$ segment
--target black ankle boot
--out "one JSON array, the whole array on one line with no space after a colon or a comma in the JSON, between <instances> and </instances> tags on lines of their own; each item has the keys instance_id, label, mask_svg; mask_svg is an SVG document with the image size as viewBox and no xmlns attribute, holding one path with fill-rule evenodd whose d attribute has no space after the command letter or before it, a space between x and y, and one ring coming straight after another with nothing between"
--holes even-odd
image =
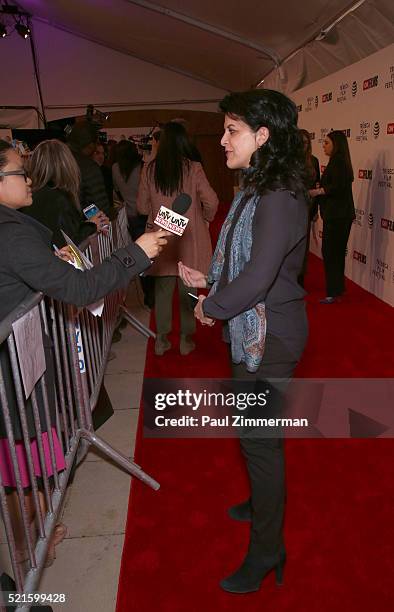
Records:
<instances>
[{"instance_id":1,"label":"black ankle boot","mask_svg":"<svg viewBox=\"0 0 394 612\"><path fill-rule=\"evenodd\" d=\"M270 571L275 570L276 578L276 585L283 585L283 570L286 558L284 550L277 557L265 558L252 553L248 553L242 564L236 572L220 582L222 589L231 593L243 594L258 591L264 578Z\"/></svg>"},{"instance_id":2,"label":"black ankle boot","mask_svg":"<svg viewBox=\"0 0 394 612\"><path fill-rule=\"evenodd\" d=\"M233 520L240 521L244 522L251 521L252 515L251 502L250 498L247 500L239 504L233 506L228 509L228 514Z\"/></svg>"}]
</instances>

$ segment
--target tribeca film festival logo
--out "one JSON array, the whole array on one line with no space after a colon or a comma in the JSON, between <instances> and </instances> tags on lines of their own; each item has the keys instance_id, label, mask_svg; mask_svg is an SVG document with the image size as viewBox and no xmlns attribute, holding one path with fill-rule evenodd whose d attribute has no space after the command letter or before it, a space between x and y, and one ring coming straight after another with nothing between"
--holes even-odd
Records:
<instances>
[{"instance_id":1,"label":"tribeca film festival logo","mask_svg":"<svg viewBox=\"0 0 394 612\"><path fill-rule=\"evenodd\" d=\"M314 102L316 110L318 107L319 103L319 99L317 95L315 97L315 102Z\"/></svg>"},{"instance_id":2,"label":"tribeca film festival logo","mask_svg":"<svg viewBox=\"0 0 394 612\"><path fill-rule=\"evenodd\" d=\"M381 228L386 230L394 232L394 220L383 218L381 218Z\"/></svg>"},{"instance_id":3,"label":"tribeca film festival logo","mask_svg":"<svg viewBox=\"0 0 394 612\"><path fill-rule=\"evenodd\" d=\"M347 100L347 96L349 92L349 83L341 83L339 87L339 94L337 98L337 101L338 103L342 103L346 101Z\"/></svg>"},{"instance_id":4,"label":"tribeca film festival logo","mask_svg":"<svg viewBox=\"0 0 394 612\"><path fill-rule=\"evenodd\" d=\"M394 123L388 123L387 126L387 134L390 135L394 135Z\"/></svg>"},{"instance_id":5,"label":"tribeca film festival logo","mask_svg":"<svg viewBox=\"0 0 394 612\"><path fill-rule=\"evenodd\" d=\"M299 113L302 112L303 108L302 104L298 104L296 108L297 108L297 112Z\"/></svg>"},{"instance_id":6,"label":"tribeca film festival logo","mask_svg":"<svg viewBox=\"0 0 394 612\"><path fill-rule=\"evenodd\" d=\"M379 136L380 132L380 125L378 121L376 121L373 126L373 135L376 140Z\"/></svg>"},{"instance_id":7,"label":"tribeca film festival logo","mask_svg":"<svg viewBox=\"0 0 394 612\"><path fill-rule=\"evenodd\" d=\"M382 171L382 179L378 181L378 187L382 189L392 189L392 180L394 173L394 168L383 168Z\"/></svg>"},{"instance_id":8,"label":"tribeca film festival logo","mask_svg":"<svg viewBox=\"0 0 394 612\"><path fill-rule=\"evenodd\" d=\"M372 212L371 211L368 215L368 226L371 230L373 228L374 224L374 217Z\"/></svg>"},{"instance_id":9,"label":"tribeca film festival logo","mask_svg":"<svg viewBox=\"0 0 394 612\"><path fill-rule=\"evenodd\" d=\"M351 129L340 129L342 130L338 130L340 131L348 138L352 137L351 136Z\"/></svg>"},{"instance_id":10,"label":"tribeca film festival logo","mask_svg":"<svg viewBox=\"0 0 394 612\"><path fill-rule=\"evenodd\" d=\"M354 250L353 253L353 259L359 262L360 263L365 264L367 263L367 259L366 254L360 252L356 250Z\"/></svg>"},{"instance_id":11,"label":"tribeca film festival logo","mask_svg":"<svg viewBox=\"0 0 394 612\"><path fill-rule=\"evenodd\" d=\"M365 91L374 88L378 86L378 75L376 75L376 76L368 78L363 81L363 91Z\"/></svg>"},{"instance_id":12,"label":"tribeca film festival logo","mask_svg":"<svg viewBox=\"0 0 394 612\"><path fill-rule=\"evenodd\" d=\"M361 179L372 180L372 170L370 169L359 169L358 172L358 178Z\"/></svg>"},{"instance_id":13,"label":"tribeca film festival logo","mask_svg":"<svg viewBox=\"0 0 394 612\"><path fill-rule=\"evenodd\" d=\"M372 276L378 280L385 282L389 279L386 277L388 277L390 269L388 263L379 258L376 258L374 267L371 271Z\"/></svg>"},{"instance_id":14,"label":"tribeca film festival logo","mask_svg":"<svg viewBox=\"0 0 394 612\"><path fill-rule=\"evenodd\" d=\"M366 121L364 121L360 123L360 131L358 135L356 137L356 141L359 142L367 142L369 133L371 127L371 123Z\"/></svg>"},{"instance_id":15,"label":"tribeca film festival logo","mask_svg":"<svg viewBox=\"0 0 394 612\"><path fill-rule=\"evenodd\" d=\"M356 81L353 81L352 86L352 96L355 97L357 93L358 89L358 86Z\"/></svg>"},{"instance_id":16,"label":"tribeca film festival logo","mask_svg":"<svg viewBox=\"0 0 394 612\"><path fill-rule=\"evenodd\" d=\"M385 81L385 88L388 89L394 89L394 66L390 66L389 71L389 79L386 83Z\"/></svg>"},{"instance_id":17,"label":"tribeca film festival logo","mask_svg":"<svg viewBox=\"0 0 394 612\"><path fill-rule=\"evenodd\" d=\"M332 102L332 92L329 92L322 95L322 103Z\"/></svg>"},{"instance_id":18,"label":"tribeca film festival logo","mask_svg":"<svg viewBox=\"0 0 394 612\"><path fill-rule=\"evenodd\" d=\"M315 132L309 132L309 135L311 140L315 140L316 137Z\"/></svg>"}]
</instances>

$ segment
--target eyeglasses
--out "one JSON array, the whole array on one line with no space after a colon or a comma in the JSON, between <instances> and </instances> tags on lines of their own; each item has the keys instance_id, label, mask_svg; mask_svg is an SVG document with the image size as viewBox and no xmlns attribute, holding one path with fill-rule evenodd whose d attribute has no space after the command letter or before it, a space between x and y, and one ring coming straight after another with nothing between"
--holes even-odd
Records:
<instances>
[{"instance_id":1,"label":"eyeglasses","mask_svg":"<svg viewBox=\"0 0 394 612\"><path fill-rule=\"evenodd\" d=\"M8 171L7 171L4 172L0 171L0 177L3 176L23 176L26 183L28 176L27 172L23 169L20 170Z\"/></svg>"}]
</instances>

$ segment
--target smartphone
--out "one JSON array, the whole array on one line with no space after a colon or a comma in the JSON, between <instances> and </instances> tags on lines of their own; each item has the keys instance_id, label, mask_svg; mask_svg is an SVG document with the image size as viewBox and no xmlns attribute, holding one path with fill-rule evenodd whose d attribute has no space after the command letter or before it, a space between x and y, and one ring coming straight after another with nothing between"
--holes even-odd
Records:
<instances>
[{"instance_id":1,"label":"smartphone","mask_svg":"<svg viewBox=\"0 0 394 612\"><path fill-rule=\"evenodd\" d=\"M100 212L99 208L93 203L83 209L83 213L88 220L90 219L98 213Z\"/></svg>"}]
</instances>

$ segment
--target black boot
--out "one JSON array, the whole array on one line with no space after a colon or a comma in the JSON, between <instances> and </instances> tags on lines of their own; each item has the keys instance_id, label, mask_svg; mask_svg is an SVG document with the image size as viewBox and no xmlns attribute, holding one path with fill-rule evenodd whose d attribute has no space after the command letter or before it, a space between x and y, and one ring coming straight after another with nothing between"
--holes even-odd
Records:
<instances>
[{"instance_id":1,"label":"black boot","mask_svg":"<svg viewBox=\"0 0 394 612\"><path fill-rule=\"evenodd\" d=\"M264 578L270 571L275 570L276 578L276 585L283 585L283 570L286 558L284 549L280 554L270 557L266 557L250 553L248 553L239 569L234 573L220 582L222 589L231 593L243 594L258 591Z\"/></svg>"},{"instance_id":2,"label":"black boot","mask_svg":"<svg viewBox=\"0 0 394 612\"><path fill-rule=\"evenodd\" d=\"M250 498L244 502L233 506L228 509L228 514L233 520L240 521L244 522L251 521L252 515L251 500Z\"/></svg>"}]
</instances>

